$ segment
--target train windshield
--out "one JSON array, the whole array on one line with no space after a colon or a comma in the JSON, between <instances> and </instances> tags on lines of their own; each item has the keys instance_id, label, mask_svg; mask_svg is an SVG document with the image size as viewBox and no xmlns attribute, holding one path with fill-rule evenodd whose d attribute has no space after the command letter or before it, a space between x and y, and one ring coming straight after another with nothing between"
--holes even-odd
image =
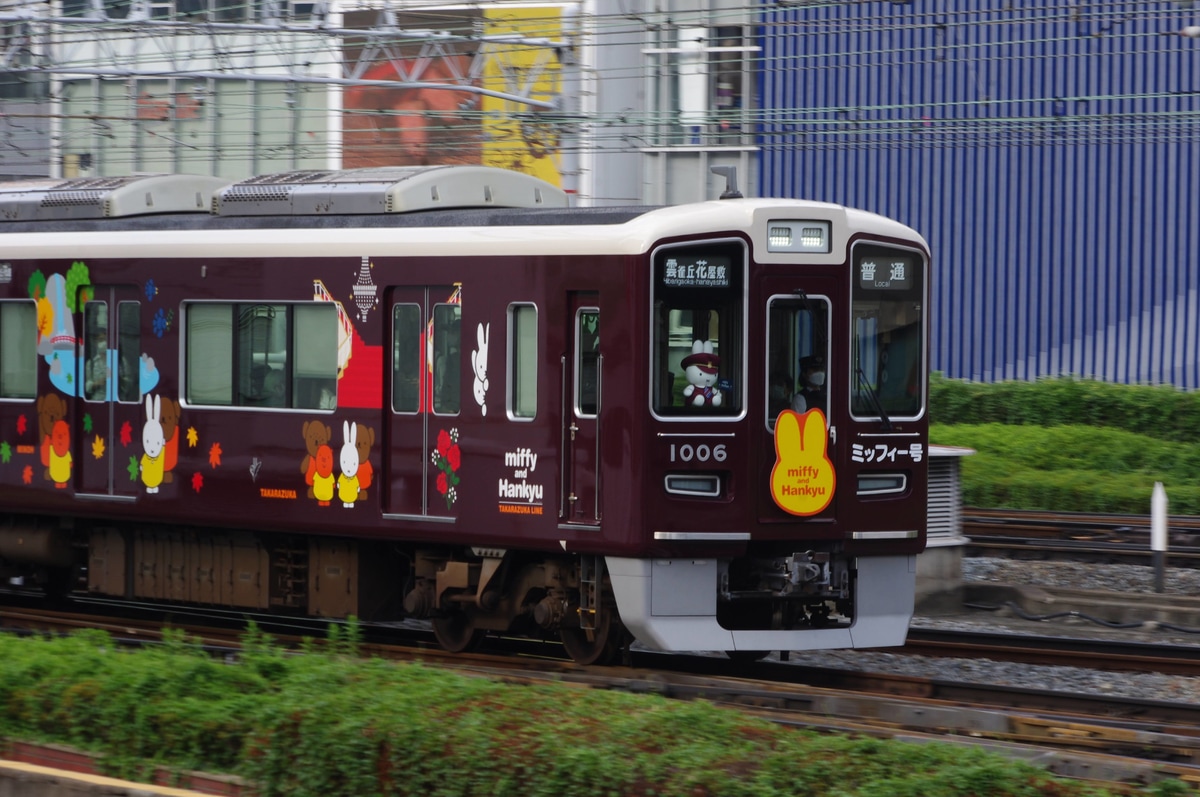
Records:
<instances>
[{"instance_id":1,"label":"train windshield","mask_svg":"<svg viewBox=\"0 0 1200 797\"><path fill-rule=\"evenodd\" d=\"M729 417L741 415L743 403L742 376L744 364L744 252L741 243L704 244L662 249L654 257L653 298L653 352L652 407L656 415L668 417Z\"/></svg>"},{"instance_id":2,"label":"train windshield","mask_svg":"<svg viewBox=\"0 0 1200 797\"><path fill-rule=\"evenodd\" d=\"M924 404L925 347L923 341L925 325L923 315L925 267L922 256L915 251L864 245L854 249L852 289L853 345L850 380L852 414L856 417L892 419L919 417Z\"/></svg>"}]
</instances>

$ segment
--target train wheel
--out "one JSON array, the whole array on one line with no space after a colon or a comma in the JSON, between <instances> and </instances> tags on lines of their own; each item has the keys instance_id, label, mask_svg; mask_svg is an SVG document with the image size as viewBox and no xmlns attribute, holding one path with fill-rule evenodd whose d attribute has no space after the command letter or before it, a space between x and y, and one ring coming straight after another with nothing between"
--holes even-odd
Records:
<instances>
[{"instance_id":1,"label":"train wheel","mask_svg":"<svg viewBox=\"0 0 1200 797\"><path fill-rule=\"evenodd\" d=\"M607 608L600 615L600 621L596 628L587 630L576 627L560 629L560 638L566 651L577 663L585 665L598 664L602 665L614 662L626 641L626 632L619 620L614 618L615 608Z\"/></svg>"},{"instance_id":2,"label":"train wheel","mask_svg":"<svg viewBox=\"0 0 1200 797\"><path fill-rule=\"evenodd\" d=\"M460 653L470 651L477 647L487 632L475 628L474 620L464 612L456 611L442 617L434 617L431 622L435 635L440 645L450 653Z\"/></svg>"}]
</instances>

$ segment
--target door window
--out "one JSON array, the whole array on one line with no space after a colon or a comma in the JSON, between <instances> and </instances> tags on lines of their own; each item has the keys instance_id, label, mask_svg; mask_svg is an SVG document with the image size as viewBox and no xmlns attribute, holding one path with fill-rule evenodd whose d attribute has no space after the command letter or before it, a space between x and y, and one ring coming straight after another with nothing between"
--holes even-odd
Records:
<instances>
[{"instance_id":1,"label":"door window","mask_svg":"<svg viewBox=\"0 0 1200 797\"><path fill-rule=\"evenodd\" d=\"M772 297L769 302L768 316L767 377L767 401L766 422L772 430L779 413L786 409L801 413L816 408L820 409L828 416L828 385L830 376L827 369L830 358L830 303L826 297L790 295Z\"/></svg>"},{"instance_id":2,"label":"door window","mask_svg":"<svg viewBox=\"0 0 1200 797\"><path fill-rule=\"evenodd\" d=\"M575 335L575 411L578 417L596 417L599 409L599 358L600 352L599 329L599 308L587 307L578 309L576 314Z\"/></svg>"}]
</instances>

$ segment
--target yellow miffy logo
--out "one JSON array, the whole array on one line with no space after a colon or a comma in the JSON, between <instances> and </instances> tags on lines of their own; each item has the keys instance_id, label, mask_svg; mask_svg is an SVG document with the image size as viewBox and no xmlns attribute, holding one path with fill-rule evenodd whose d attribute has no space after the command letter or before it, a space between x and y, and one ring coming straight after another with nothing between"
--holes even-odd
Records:
<instances>
[{"instance_id":1,"label":"yellow miffy logo","mask_svg":"<svg viewBox=\"0 0 1200 797\"><path fill-rule=\"evenodd\" d=\"M831 503L837 481L833 465L827 455L827 436L825 416L820 409L813 409L801 415L789 409L781 412L775 426L775 445L777 459L771 474L771 489L773 498L779 507L793 515L808 516L820 513Z\"/></svg>"}]
</instances>

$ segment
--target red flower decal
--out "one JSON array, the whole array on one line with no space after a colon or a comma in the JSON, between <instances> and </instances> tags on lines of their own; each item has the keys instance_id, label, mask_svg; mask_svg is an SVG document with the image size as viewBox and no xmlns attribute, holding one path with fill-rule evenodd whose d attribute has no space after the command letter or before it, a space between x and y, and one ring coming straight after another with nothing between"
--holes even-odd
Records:
<instances>
[{"instance_id":1,"label":"red flower decal","mask_svg":"<svg viewBox=\"0 0 1200 797\"><path fill-rule=\"evenodd\" d=\"M457 471L461 463L461 453L459 447L453 444L445 455L452 471Z\"/></svg>"},{"instance_id":2,"label":"red flower decal","mask_svg":"<svg viewBox=\"0 0 1200 797\"><path fill-rule=\"evenodd\" d=\"M437 488L440 494L445 495L448 490L448 482L446 472L440 472L437 479Z\"/></svg>"},{"instance_id":3,"label":"red flower decal","mask_svg":"<svg viewBox=\"0 0 1200 797\"><path fill-rule=\"evenodd\" d=\"M449 434L446 430L440 430L438 436L437 451L440 456L446 457L449 450L452 444L451 438Z\"/></svg>"}]
</instances>

